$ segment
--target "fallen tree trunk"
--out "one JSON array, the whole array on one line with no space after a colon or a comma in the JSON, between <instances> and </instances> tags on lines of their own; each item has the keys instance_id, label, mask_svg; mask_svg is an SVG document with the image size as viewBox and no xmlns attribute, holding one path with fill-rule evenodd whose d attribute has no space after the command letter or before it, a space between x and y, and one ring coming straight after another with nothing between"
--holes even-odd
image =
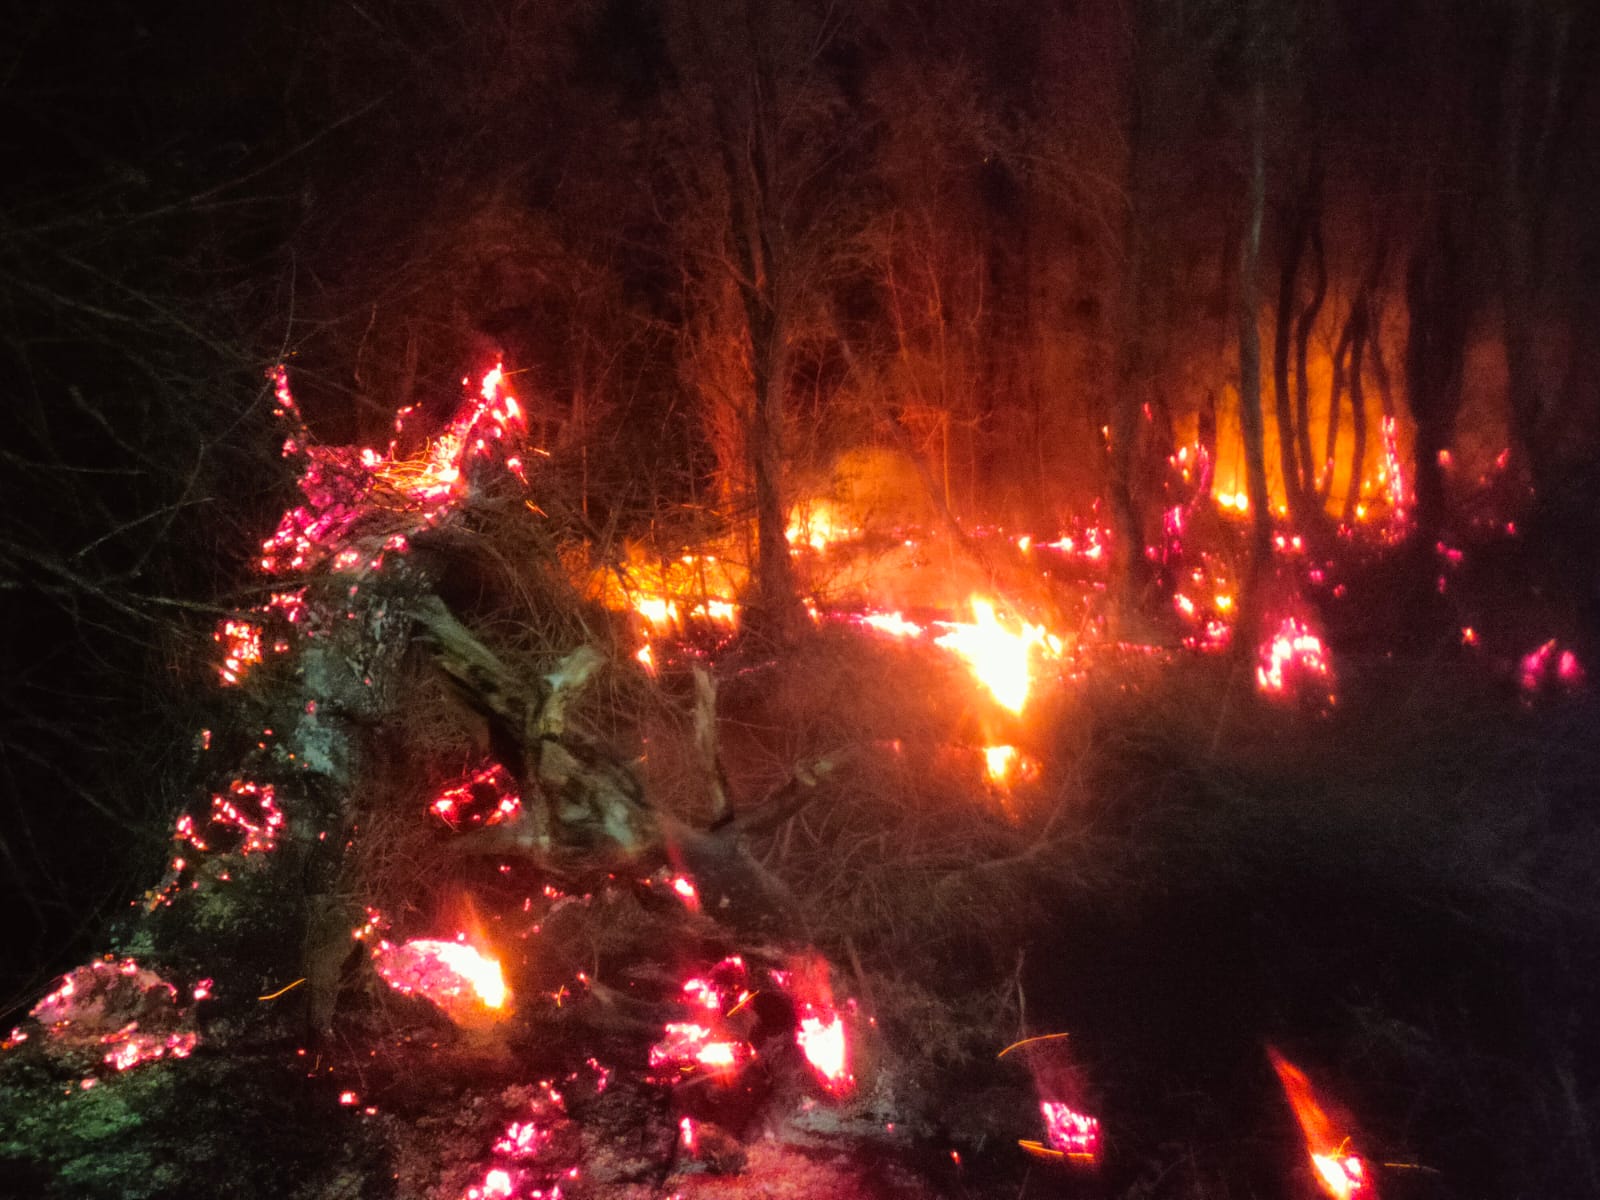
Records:
<instances>
[{"instance_id":1,"label":"fallen tree trunk","mask_svg":"<svg viewBox=\"0 0 1600 1200\"><path fill-rule=\"evenodd\" d=\"M563 879L612 872L624 867L650 869L667 864L691 879L704 912L742 935L789 940L800 936L799 907L787 887L747 850L746 836L774 830L796 815L849 756L844 750L796 765L786 780L741 814L733 808L717 753L714 680L698 667L693 731L696 771L714 817L711 829L700 829L651 804L633 767L579 728L570 715L580 696L606 660L593 646L582 646L566 655L552 672L524 680L491 651L433 595L416 604L414 614L438 666L489 723L491 748L517 780L524 800L516 818L460 834L451 844L456 853L519 859Z\"/></svg>"}]
</instances>

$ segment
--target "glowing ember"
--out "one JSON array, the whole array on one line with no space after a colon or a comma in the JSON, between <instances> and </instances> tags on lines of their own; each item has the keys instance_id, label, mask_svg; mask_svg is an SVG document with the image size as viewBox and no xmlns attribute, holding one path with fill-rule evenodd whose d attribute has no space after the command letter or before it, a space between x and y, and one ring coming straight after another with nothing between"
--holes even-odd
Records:
<instances>
[{"instance_id":1,"label":"glowing ember","mask_svg":"<svg viewBox=\"0 0 1600 1200\"><path fill-rule=\"evenodd\" d=\"M1031 657L1038 650L1058 650L1059 643L1050 644L1044 628L1023 623L1019 631L1013 632L1002 625L991 602L974 596L971 601L975 622L971 624L947 624L948 632L935 639L936 643L965 659L972 673L991 693L999 704L1019 715L1027 701L1031 683Z\"/></svg>"},{"instance_id":2,"label":"glowing ember","mask_svg":"<svg viewBox=\"0 0 1600 1200\"><path fill-rule=\"evenodd\" d=\"M212 851L215 839L231 836L233 840L232 850L242 855L268 852L274 849L285 821L284 814L277 804L273 785L234 780L227 793L212 795L209 818L203 832L193 817L187 814L178 819L174 837L199 852ZM184 870L183 859L173 862L174 871Z\"/></svg>"},{"instance_id":3,"label":"glowing ember","mask_svg":"<svg viewBox=\"0 0 1600 1200\"><path fill-rule=\"evenodd\" d=\"M1376 1190L1369 1180L1365 1161L1350 1150L1350 1138L1336 1134L1333 1123L1317 1099L1306 1076L1269 1046L1268 1054L1302 1130L1310 1159L1323 1191L1334 1200L1376 1200Z\"/></svg>"},{"instance_id":4,"label":"glowing ember","mask_svg":"<svg viewBox=\"0 0 1600 1200\"><path fill-rule=\"evenodd\" d=\"M1401 455L1399 451L1396 420L1392 415L1382 418L1382 437L1383 455L1378 476L1378 480L1386 495L1389 504L1390 536L1396 538L1403 536L1409 527L1409 512L1410 502L1406 489ZM1440 461L1448 466L1447 452L1441 451L1446 457Z\"/></svg>"},{"instance_id":5,"label":"glowing ember","mask_svg":"<svg viewBox=\"0 0 1600 1200\"><path fill-rule=\"evenodd\" d=\"M685 906L692 912L700 912L700 898L695 884L688 878L682 875L677 875L672 877L670 884L673 891L683 902Z\"/></svg>"},{"instance_id":6,"label":"glowing ember","mask_svg":"<svg viewBox=\"0 0 1600 1200\"><path fill-rule=\"evenodd\" d=\"M1555 639L1551 639L1523 657L1519 663L1519 683L1524 692L1533 693L1550 684L1569 690L1581 686L1585 678L1583 667L1571 649L1561 649Z\"/></svg>"},{"instance_id":7,"label":"glowing ember","mask_svg":"<svg viewBox=\"0 0 1600 1200\"><path fill-rule=\"evenodd\" d=\"M263 543L259 567L266 574L307 571L330 557L336 569L381 566L384 552L404 553L409 543L406 532L391 529L397 513L413 532L438 520L468 489L469 464L496 452L507 471L526 483L519 450L527 431L519 403L503 390L504 372L499 365L485 374L477 396L464 401L446 429L420 457L395 459L393 442L387 455L365 447L327 447L307 445L303 426L285 442L285 453L304 460L299 484L305 502L285 512L272 536ZM392 525L376 554L348 543L358 530L384 519ZM273 374L280 415L300 425L300 413L290 393L286 372L280 367ZM396 417L397 432L406 413Z\"/></svg>"},{"instance_id":8,"label":"glowing ember","mask_svg":"<svg viewBox=\"0 0 1600 1200\"><path fill-rule=\"evenodd\" d=\"M835 1097L846 1095L854 1086L855 1080L850 1071L848 1037L843 1015L834 1002L828 962L819 955L811 952L796 959L789 970L773 970L768 973L774 984L789 993L794 1001L798 1019L795 1037L796 1043L824 1089Z\"/></svg>"},{"instance_id":9,"label":"glowing ember","mask_svg":"<svg viewBox=\"0 0 1600 1200\"><path fill-rule=\"evenodd\" d=\"M1283 697L1298 694L1304 689L1308 696L1314 688L1317 698L1332 702L1332 675L1323 641L1297 618L1285 617L1277 631L1259 650L1256 675L1258 690L1271 697Z\"/></svg>"},{"instance_id":10,"label":"glowing ember","mask_svg":"<svg viewBox=\"0 0 1600 1200\"><path fill-rule=\"evenodd\" d=\"M230 686L238 685L250 668L262 661L262 631L259 626L247 620L231 618L223 621L213 638L224 647L224 660L217 670L223 683Z\"/></svg>"},{"instance_id":11,"label":"glowing ember","mask_svg":"<svg viewBox=\"0 0 1600 1200\"><path fill-rule=\"evenodd\" d=\"M1097 1118L1080 1113L1061 1101L1043 1100L1040 1105L1046 1128L1046 1136L1049 1146L1075 1160L1093 1162L1100 1152L1100 1123Z\"/></svg>"},{"instance_id":12,"label":"glowing ember","mask_svg":"<svg viewBox=\"0 0 1600 1200\"><path fill-rule=\"evenodd\" d=\"M187 1058L199 1043L198 1034L184 1027L189 1013L177 1003L178 989L131 959L94 961L62 977L57 987L33 1006L28 1015L45 1029L47 1052L69 1054L91 1051L99 1055L100 1062L118 1073L163 1058ZM18 1030L6 1041L7 1048L26 1040L26 1031Z\"/></svg>"},{"instance_id":13,"label":"glowing ember","mask_svg":"<svg viewBox=\"0 0 1600 1200\"><path fill-rule=\"evenodd\" d=\"M416 939L397 946L381 941L374 955L376 969L392 988L405 994L421 994L456 1020L481 1014L481 1010L501 1010L510 997L498 962L463 941Z\"/></svg>"},{"instance_id":14,"label":"glowing ember","mask_svg":"<svg viewBox=\"0 0 1600 1200\"><path fill-rule=\"evenodd\" d=\"M670 1022L665 1025L662 1039L650 1048L648 1058L651 1068L669 1068L682 1071L704 1068L715 1076L726 1078L754 1056L754 1050L746 1043L715 1039L709 1026L696 1022Z\"/></svg>"},{"instance_id":15,"label":"glowing ember","mask_svg":"<svg viewBox=\"0 0 1600 1200\"><path fill-rule=\"evenodd\" d=\"M144 1063L158 1060L169 1055L174 1058L186 1058L198 1044L198 1034L185 1031L163 1035L134 1032L115 1035L118 1043L104 1055L104 1062L120 1072Z\"/></svg>"},{"instance_id":16,"label":"glowing ember","mask_svg":"<svg viewBox=\"0 0 1600 1200\"><path fill-rule=\"evenodd\" d=\"M492 764L475 772L465 780L441 791L430 805L429 810L454 830L497 824L515 817L522 807L515 782L500 764Z\"/></svg>"}]
</instances>

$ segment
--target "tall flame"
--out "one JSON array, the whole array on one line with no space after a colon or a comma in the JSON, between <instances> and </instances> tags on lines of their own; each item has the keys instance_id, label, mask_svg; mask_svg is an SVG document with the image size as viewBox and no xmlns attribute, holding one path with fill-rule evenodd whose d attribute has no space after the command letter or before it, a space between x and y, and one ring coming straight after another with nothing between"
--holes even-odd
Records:
<instances>
[{"instance_id":1,"label":"tall flame","mask_svg":"<svg viewBox=\"0 0 1600 1200\"><path fill-rule=\"evenodd\" d=\"M1307 1076L1270 1046L1268 1054L1302 1130L1310 1159L1322 1190L1333 1200L1376 1200L1377 1192L1369 1177L1366 1162L1351 1150L1349 1137L1338 1135L1332 1120L1318 1101Z\"/></svg>"}]
</instances>

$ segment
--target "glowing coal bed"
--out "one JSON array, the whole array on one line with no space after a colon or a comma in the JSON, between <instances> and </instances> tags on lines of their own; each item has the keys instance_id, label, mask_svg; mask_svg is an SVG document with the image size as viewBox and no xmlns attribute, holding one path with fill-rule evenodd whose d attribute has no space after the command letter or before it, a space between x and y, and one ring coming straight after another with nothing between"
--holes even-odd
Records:
<instances>
[{"instance_id":1,"label":"glowing coal bed","mask_svg":"<svg viewBox=\"0 0 1600 1200\"><path fill-rule=\"evenodd\" d=\"M200 1043L200 1035L192 1026L192 1003L208 998L213 982L207 978L193 984L189 1003L181 1002L178 988L130 958L95 960L61 977L55 988L29 1009L28 1017L39 1026L46 1054L76 1066L86 1066L98 1058L94 1072L84 1077L79 1086L91 1089L105 1073L121 1073L158 1060L187 1058ZM29 1030L19 1026L3 1041L8 1050L29 1040Z\"/></svg>"}]
</instances>

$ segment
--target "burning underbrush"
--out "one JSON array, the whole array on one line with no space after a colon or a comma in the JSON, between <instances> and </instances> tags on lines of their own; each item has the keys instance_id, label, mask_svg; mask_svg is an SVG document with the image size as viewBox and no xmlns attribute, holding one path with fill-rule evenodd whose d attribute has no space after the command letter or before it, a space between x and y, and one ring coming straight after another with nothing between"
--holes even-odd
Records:
<instances>
[{"instance_id":1,"label":"burning underbrush","mask_svg":"<svg viewBox=\"0 0 1600 1200\"><path fill-rule=\"evenodd\" d=\"M595 544L552 480L542 492L519 408L497 370L478 381L439 437L414 451L311 447L297 432L302 498L263 546L264 600L219 625L217 676L238 714L200 739L204 787L173 821L166 877L133 908L114 957L73 972L9 1036L0 1152L40 1195L287 1194L514 1200L711 1193L802 1186L802 1195L1009 1194L1031 1187L1113 1197L1299 1193L1447 1195L1475 1180L1556 1185L1586 1170L1594 988L1579 970L1600 943L1588 881L1600 844L1588 805L1600 765L1578 732L1592 716L1578 645L1560 629L1529 640L1509 628L1403 660L1346 648L1337 563L1285 533L1254 645L1236 644L1238 541L1203 490L1177 497L1151 556L1175 599L1136 639L1106 620L1107 531L1093 515L1051 531L884 529L851 512L810 504L790 529L811 615L778 644L741 629L749 550L728 527L682 545ZM102 1169L108 1096L130 1096L115 1154L135 1165L172 1152L178 1098L194 1079L238 1099L231 1116L210 1105L185 1177L118 1192ZM228 1140L298 1104L352 1147L286 1156L305 1176L291 1188L230 1177ZM1495 965L1510 959L1542 987L1534 1000Z\"/></svg>"}]
</instances>

